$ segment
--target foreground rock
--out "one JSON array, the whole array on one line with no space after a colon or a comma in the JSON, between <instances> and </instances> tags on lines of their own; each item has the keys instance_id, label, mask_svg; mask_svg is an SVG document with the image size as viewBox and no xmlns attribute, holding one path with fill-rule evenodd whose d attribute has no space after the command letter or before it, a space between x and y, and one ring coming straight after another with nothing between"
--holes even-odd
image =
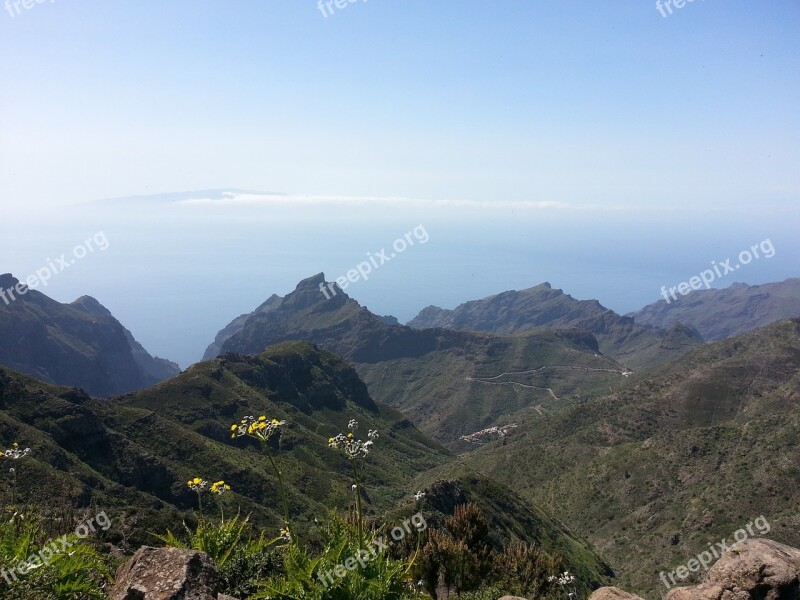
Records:
<instances>
[{"instance_id":1,"label":"foreground rock","mask_svg":"<svg viewBox=\"0 0 800 600\"><path fill-rule=\"evenodd\" d=\"M667 594L667 600L800 600L800 550L767 539L754 539L734 544L708 572L703 582L695 586L674 589Z\"/></svg>"},{"instance_id":2,"label":"foreground rock","mask_svg":"<svg viewBox=\"0 0 800 600\"><path fill-rule=\"evenodd\" d=\"M616 587L603 587L598 589L590 596L590 600L643 600L642 598L636 595L628 593Z\"/></svg>"},{"instance_id":3,"label":"foreground rock","mask_svg":"<svg viewBox=\"0 0 800 600\"><path fill-rule=\"evenodd\" d=\"M137 551L131 559L118 570L115 584L110 595L111 600L236 600L220 594L218 573L215 565L205 553L174 548L155 548L144 546Z\"/></svg>"}]
</instances>

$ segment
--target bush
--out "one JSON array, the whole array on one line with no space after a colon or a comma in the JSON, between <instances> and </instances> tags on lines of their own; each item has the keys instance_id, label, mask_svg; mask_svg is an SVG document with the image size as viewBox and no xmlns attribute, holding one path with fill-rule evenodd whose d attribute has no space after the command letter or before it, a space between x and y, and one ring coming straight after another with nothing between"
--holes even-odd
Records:
<instances>
[{"instance_id":1,"label":"bush","mask_svg":"<svg viewBox=\"0 0 800 600\"><path fill-rule=\"evenodd\" d=\"M155 536L169 547L198 550L207 553L219 570L223 593L240 597L245 597L257 591L259 583L275 573L281 562L275 550L277 539L267 540L263 532L257 536L253 536L248 518L242 518L238 515L232 519L216 521L200 516L197 523L197 528L193 531L184 523L186 534L186 540L180 539L169 530L166 535Z\"/></svg>"},{"instance_id":2,"label":"bush","mask_svg":"<svg viewBox=\"0 0 800 600\"><path fill-rule=\"evenodd\" d=\"M365 533L356 524L350 523L332 513L324 533L322 550L314 555L297 544L288 544L282 548L283 573L265 582L260 592L251 597L255 599L288 600L301 597L308 600L399 600L409 597L410 584L409 571L413 560L400 560L392 558L376 543L381 537L379 532L374 531ZM359 543L362 535L364 542Z\"/></svg>"},{"instance_id":3,"label":"bush","mask_svg":"<svg viewBox=\"0 0 800 600\"><path fill-rule=\"evenodd\" d=\"M26 513L0 514L0 564L4 569L0 583L4 600L105 600L106 594L105 589L111 581L111 558L103 556L81 538L73 533L67 534L51 547L54 540L47 538L40 526L40 517L30 510ZM23 562L28 563L28 567L16 569ZM67 544L68 551L60 549Z\"/></svg>"}]
</instances>

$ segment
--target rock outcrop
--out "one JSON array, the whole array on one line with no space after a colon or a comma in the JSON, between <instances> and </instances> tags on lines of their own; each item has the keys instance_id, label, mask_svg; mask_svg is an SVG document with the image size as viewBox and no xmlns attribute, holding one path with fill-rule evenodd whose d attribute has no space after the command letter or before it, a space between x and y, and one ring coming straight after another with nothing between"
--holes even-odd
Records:
<instances>
[{"instance_id":1,"label":"rock outcrop","mask_svg":"<svg viewBox=\"0 0 800 600\"><path fill-rule=\"evenodd\" d=\"M667 594L667 600L800 600L800 550L767 539L754 539L734 544L708 572L703 582L695 586L674 589Z\"/></svg>"},{"instance_id":2,"label":"rock outcrop","mask_svg":"<svg viewBox=\"0 0 800 600\"><path fill-rule=\"evenodd\" d=\"M110 595L110 600L236 600L219 593L219 580L217 568L208 556L202 552L172 548L155 548L146 546L139 549L130 560L118 570L115 584Z\"/></svg>"},{"instance_id":3,"label":"rock outcrop","mask_svg":"<svg viewBox=\"0 0 800 600\"><path fill-rule=\"evenodd\" d=\"M624 591L619 588L610 586L600 588L593 593L590 597L590 600L642 600L642 598L636 595Z\"/></svg>"},{"instance_id":4,"label":"rock outcrop","mask_svg":"<svg viewBox=\"0 0 800 600\"><path fill-rule=\"evenodd\" d=\"M766 539L753 539L734 544L708 571L703 581L698 585L673 589L666 595L666 600L800 600L800 550ZM605 587L597 590L591 595L589 600L642 600L639 596L632 595L614 587Z\"/></svg>"}]
</instances>

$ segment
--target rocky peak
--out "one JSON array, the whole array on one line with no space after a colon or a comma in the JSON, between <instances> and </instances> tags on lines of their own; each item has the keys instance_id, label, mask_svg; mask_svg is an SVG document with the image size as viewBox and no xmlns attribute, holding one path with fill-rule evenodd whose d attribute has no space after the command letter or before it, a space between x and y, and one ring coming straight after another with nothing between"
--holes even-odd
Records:
<instances>
[{"instance_id":1,"label":"rocky peak","mask_svg":"<svg viewBox=\"0 0 800 600\"><path fill-rule=\"evenodd\" d=\"M88 314L107 317L113 317L112 313L98 301L94 298L85 294L70 304Z\"/></svg>"},{"instance_id":2,"label":"rocky peak","mask_svg":"<svg viewBox=\"0 0 800 600\"><path fill-rule=\"evenodd\" d=\"M12 288L18 284L19 280L10 273L6 273L4 274L0 274L0 289L4 289L3 290Z\"/></svg>"}]
</instances>

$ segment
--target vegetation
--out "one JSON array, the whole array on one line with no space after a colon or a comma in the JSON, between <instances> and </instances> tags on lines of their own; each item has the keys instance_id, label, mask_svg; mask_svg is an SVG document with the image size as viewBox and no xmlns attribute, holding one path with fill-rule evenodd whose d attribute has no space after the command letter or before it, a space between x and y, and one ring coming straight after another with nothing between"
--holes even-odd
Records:
<instances>
[{"instance_id":1,"label":"vegetation","mask_svg":"<svg viewBox=\"0 0 800 600\"><path fill-rule=\"evenodd\" d=\"M452 469L453 455L415 429L401 414L373 401L355 371L339 358L304 342L279 344L258 356L229 355L198 365L156 387L111 401L95 400L80 391L48 385L0 368L0 440L22 440L34 453L18 461L26 476L0 478L0 499L25 497L45 520L60 496L71 507L99 505L113 515L114 526L101 537L108 545L129 555L143 544L152 545L157 531L163 544L206 551L218 565L226 592L236 597L292 597L296 593L318 598L397 597L428 595L418 570L425 551L427 569L436 564L425 548L435 535L458 536L460 568L437 566L444 588L430 590L446 598L448 583L453 594L498 580L496 561L511 540L534 544L548 554L562 548L586 587L603 577L604 567L598 557L561 526L505 488L463 468ZM473 546L470 535L444 526L460 505L472 502L490 512L490 548ZM376 548L399 523L406 523L407 538L356 568L336 571L339 562ZM430 535L410 524L409 515L422 508L421 496L412 499L407 482L424 480L429 492L423 512L431 514ZM111 571L85 569L96 586L107 588ZM444 478L461 488L453 495L436 482ZM39 599L30 589L26 598Z\"/></svg>"},{"instance_id":2,"label":"vegetation","mask_svg":"<svg viewBox=\"0 0 800 600\"><path fill-rule=\"evenodd\" d=\"M618 392L517 429L506 444L493 442L462 458L471 468L489 472L574 530L582 532L618 570L619 586L644 593L659 590L658 572L670 569L763 514L771 525L770 538L795 547L800 545L796 515L800 500L800 454L796 442L800 433L800 414L797 410L800 366L800 320L792 320L697 349L676 362L632 378L630 384Z\"/></svg>"},{"instance_id":3,"label":"vegetation","mask_svg":"<svg viewBox=\"0 0 800 600\"><path fill-rule=\"evenodd\" d=\"M294 291L282 298L275 296L246 318L238 318L221 332L206 354L206 358L216 357L220 352L255 353L286 340L307 339L325 350L337 353L353 364L375 400L400 410L425 433L455 451L467 450L467 444L459 441L461 437L497 423L498 419L515 419L518 412L540 404L546 410L571 404L592 394L604 393L624 382L623 367L600 352L595 337L589 332L570 329L527 332L525 336L499 335L442 329L418 330L392 323L374 314L341 291L328 301L318 289L325 278L320 274L300 282ZM478 379L493 378L503 373L529 371L514 380L486 382ZM661 338L648 333L646 346L661 348ZM558 369L533 370L548 365L560 365ZM633 328L646 333L650 330Z\"/></svg>"}]
</instances>

